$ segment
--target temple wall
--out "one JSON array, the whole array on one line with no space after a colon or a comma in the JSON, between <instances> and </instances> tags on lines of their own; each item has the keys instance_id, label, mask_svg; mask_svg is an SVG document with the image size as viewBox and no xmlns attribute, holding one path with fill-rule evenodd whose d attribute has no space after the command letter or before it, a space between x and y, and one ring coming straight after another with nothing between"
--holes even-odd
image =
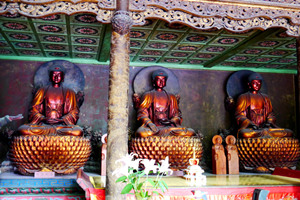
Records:
<instances>
[{"instance_id":1,"label":"temple wall","mask_svg":"<svg viewBox=\"0 0 300 200\"><path fill-rule=\"evenodd\" d=\"M205 143L210 149L211 140L212 136L218 133L218 129L228 129L231 125L231 121L229 113L225 109L224 104L225 96L225 84L228 77L232 72L224 71L198 70L191 70L171 69L179 79L181 91L180 92L180 106L183 118L183 125L199 131L204 135ZM0 62L0 115L1 117L7 114L14 115L21 113L26 117L22 120L11 123L9 127L16 128L27 121L28 110L32 97L33 79L34 71L44 62L2 60ZM86 64L77 64L83 72L86 80L85 91L85 100L81 108L80 119L78 124L91 126L93 130L99 130L105 134L107 131L107 119L109 67L105 66ZM261 73L263 76L268 86L268 93L272 101L277 118L277 125L295 130L296 126L295 109L294 75L286 74ZM136 115L132 102L132 81L137 72L143 68L140 67L130 67L129 114L129 128L132 133L137 128Z\"/></svg>"}]
</instances>

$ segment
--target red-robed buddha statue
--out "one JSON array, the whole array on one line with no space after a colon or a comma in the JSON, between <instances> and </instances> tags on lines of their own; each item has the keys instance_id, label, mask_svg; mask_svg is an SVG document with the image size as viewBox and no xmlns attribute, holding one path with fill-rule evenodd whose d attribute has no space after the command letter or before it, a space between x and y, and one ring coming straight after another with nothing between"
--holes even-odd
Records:
<instances>
[{"instance_id":1,"label":"red-robed buddha statue","mask_svg":"<svg viewBox=\"0 0 300 200\"><path fill-rule=\"evenodd\" d=\"M49 72L50 82L53 83L49 86L40 88L36 93L33 100L29 115L29 124L25 124L19 127L18 132L22 135L59 135L82 136L83 132L79 126L75 125L79 117L79 108L76 99L76 95L74 91L70 89L62 87L61 84L64 80L65 70L62 65L54 65L50 67Z\"/></svg>"},{"instance_id":2,"label":"red-robed buddha statue","mask_svg":"<svg viewBox=\"0 0 300 200\"><path fill-rule=\"evenodd\" d=\"M168 78L168 74L162 69L158 69L152 73L152 80L154 89L150 91L145 93L142 97L138 109L137 118L142 124L136 132L136 137L160 136L166 136L170 135L190 137L195 135L195 131L190 128L186 128L181 126L182 118L177 99L175 95L171 94L164 90Z\"/></svg>"},{"instance_id":3,"label":"red-robed buddha statue","mask_svg":"<svg viewBox=\"0 0 300 200\"><path fill-rule=\"evenodd\" d=\"M236 104L235 117L239 128L238 131L238 138L246 138L269 137L292 137L293 133L290 129L279 128L275 123L276 119L273 110L271 102L267 95L259 92L261 88L262 84L262 78L260 74L256 73L252 73L248 78L249 92L243 94L239 96Z\"/></svg>"}]
</instances>

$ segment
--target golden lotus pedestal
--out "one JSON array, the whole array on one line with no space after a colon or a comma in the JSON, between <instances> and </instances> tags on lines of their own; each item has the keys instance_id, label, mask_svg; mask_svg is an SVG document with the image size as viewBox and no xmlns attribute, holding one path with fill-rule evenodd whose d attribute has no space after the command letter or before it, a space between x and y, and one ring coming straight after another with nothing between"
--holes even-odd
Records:
<instances>
[{"instance_id":1,"label":"golden lotus pedestal","mask_svg":"<svg viewBox=\"0 0 300 200\"><path fill-rule=\"evenodd\" d=\"M275 167L290 168L296 167L298 160L299 162L300 154L299 140L292 138L250 138L246 139L237 139L237 145L239 154L240 164L242 164L245 169L254 170L258 172L269 172L269 170L273 170Z\"/></svg>"},{"instance_id":2,"label":"golden lotus pedestal","mask_svg":"<svg viewBox=\"0 0 300 200\"><path fill-rule=\"evenodd\" d=\"M91 147L89 139L83 137L67 136L56 136L44 135L42 136L19 136L13 138L9 154L9 158L20 173L26 175L33 174L40 171L50 171L54 172L58 174L68 174L75 173L79 168L84 166L90 155L91 151Z\"/></svg>"},{"instance_id":3,"label":"golden lotus pedestal","mask_svg":"<svg viewBox=\"0 0 300 200\"><path fill-rule=\"evenodd\" d=\"M156 136L150 136L152 137L140 138L133 138L129 145L130 151L137 154L138 158L145 159L155 159L157 162L164 159L168 156L169 158L170 168L177 170L181 170L186 169L189 165L189 159L193 158L194 155L196 159L201 160L203 149L202 144L200 138L196 137L191 137L169 136L164 137Z\"/></svg>"}]
</instances>

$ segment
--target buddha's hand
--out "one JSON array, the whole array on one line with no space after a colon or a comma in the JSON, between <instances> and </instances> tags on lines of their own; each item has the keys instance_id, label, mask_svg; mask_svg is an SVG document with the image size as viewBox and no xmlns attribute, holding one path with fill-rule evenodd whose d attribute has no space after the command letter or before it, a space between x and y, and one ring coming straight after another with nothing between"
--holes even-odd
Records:
<instances>
[{"instance_id":1,"label":"buddha's hand","mask_svg":"<svg viewBox=\"0 0 300 200\"><path fill-rule=\"evenodd\" d=\"M258 128L255 124L251 124L250 127L255 130L258 130Z\"/></svg>"},{"instance_id":2,"label":"buddha's hand","mask_svg":"<svg viewBox=\"0 0 300 200\"><path fill-rule=\"evenodd\" d=\"M278 126L271 122L268 122L264 124L264 127L269 128L280 128Z\"/></svg>"},{"instance_id":3,"label":"buddha's hand","mask_svg":"<svg viewBox=\"0 0 300 200\"><path fill-rule=\"evenodd\" d=\"M167 119L160 119L160 124L164 125L165 126L170 126L175 124L175 123Z\"/></svg>"},{"instance_id":4,"label":"buddha's hand","mask_svg":"<svg viewBox=\"0 0 300 200\"><path fill-rule=\"evenodd\" d=\"M159 130L155 124L153 123L149 123L148 125L151 130L155 133L157 133Z\"/></svg>"},{"instance_id":5,"label":"buddha's hand","mask_svg":"<svg viewBox=\"0 0 300 200\"><path fill-rule=\"evenodd\" d=\"M49 118L45 121L49 124L58 124L64 121L61 119Z\"/></svg>"}]
</instances>

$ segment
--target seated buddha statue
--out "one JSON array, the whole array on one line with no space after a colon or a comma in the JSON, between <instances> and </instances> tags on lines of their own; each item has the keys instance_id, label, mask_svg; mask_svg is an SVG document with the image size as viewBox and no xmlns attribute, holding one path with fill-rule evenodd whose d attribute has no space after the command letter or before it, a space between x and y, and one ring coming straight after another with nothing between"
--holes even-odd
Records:
<instances>
[{"instance_id":1,"label":"seated buddha statue","mask_svg":"<svg viewBox=\"0 0 300 200\"><path fill-rule=\"evenodd\" d=\"M195 131L190 128L186 128L181 126L182 120L181 112L179 108L178 102L176 96L164 90L168 78L168 74L162 69L157 69L152 74L152 81L154 89L143 94L143 95L138 105L137 116L138 121L141 122L142 125L137 129L136 134L137 137L162 136L167 136L169 135L190 137L195 135Z\"/></svg>"},{"instance_id":2,"label":"seated buddha statue","mask_svg":"<svg viewBox=\"0 0 300 200\"><path fill-rule=\"evenodd\" d=\"M257 73L253 73L248 76L248 81L249 91L239 96L236 103L235 116L238 128L238 138L246 138L269 137L292 137L293 133L291 130L278 127L275 123L276 121L272 106L271 101L267 95L259 92L261 88L262 84L262 76Z\"/></svg>"},{"instance_id":3,"label":"seated buddha statue","mask_svg":"<svg viewBox=\"0 0 300 200\"><path fill-rule=\"evenodd\" d=\"M77 104L76 95L74 91L70 89L62 87L62 83L64 80L65 70L63 66L59 65L54 65L49 68L49 76L51 85L38 89L33 99L29 114L29 123L23 125L19 127L18 132L22 135L60 135L79 136L83 136L83 129L76 124L79 117L79 108Z\"/></svg>"}]
</instances>

